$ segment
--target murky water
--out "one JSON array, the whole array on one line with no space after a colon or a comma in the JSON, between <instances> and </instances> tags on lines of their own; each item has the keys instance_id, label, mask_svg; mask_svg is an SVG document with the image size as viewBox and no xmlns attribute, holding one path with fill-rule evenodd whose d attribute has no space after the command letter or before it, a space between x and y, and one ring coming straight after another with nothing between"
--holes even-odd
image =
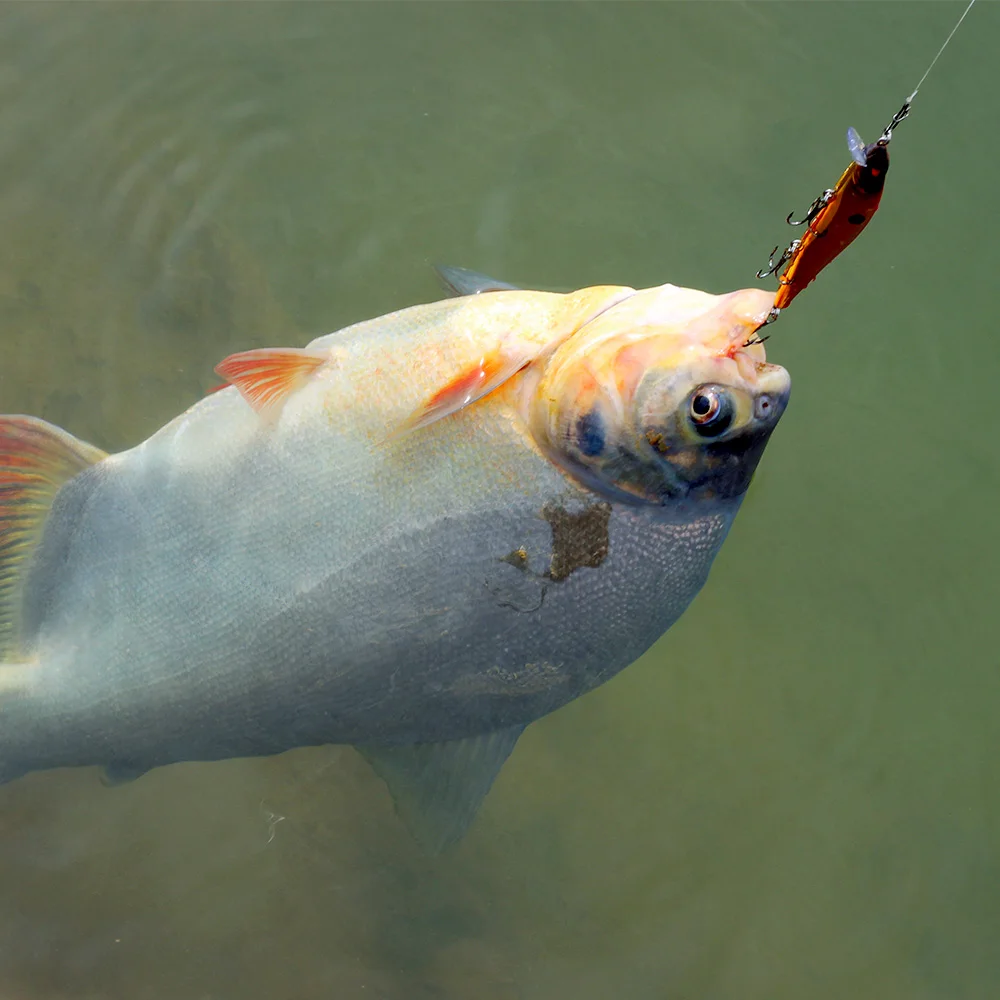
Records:
<instances>
[{"instance_id":1,"label":"murky water","mask_svg":"<svg viewBox=\"0 0 1000 1000\"><path fill-rule=\"evenodd\" d=\"M350 748L297 751L276 759L169 767L112 790L91 770L36 775L0 789L0 994L5 1000L329 997L410 1000L647 998L956 1000L1000 994L999 620L996 575L1000 494L993 217L1000 109L995 64L1000 7L980 3L934 71L895 140L887 195L872 227L775 326L769 353L793 373L794 397L705 592L665 640L610 684L528 729L466 841L445 858L424 858L397 822L385 789ZM0 15L0 411L37 413L110 450L139 441L214 385L213 364L235 349L290 343L438 294L427 262L452 262L539 287L675 282L720 291L748 284L785 226L845 166L847 124L872 139L908 93L961 10L962 3L422 5L6 5Z\"/></svg>"}]
</instances>

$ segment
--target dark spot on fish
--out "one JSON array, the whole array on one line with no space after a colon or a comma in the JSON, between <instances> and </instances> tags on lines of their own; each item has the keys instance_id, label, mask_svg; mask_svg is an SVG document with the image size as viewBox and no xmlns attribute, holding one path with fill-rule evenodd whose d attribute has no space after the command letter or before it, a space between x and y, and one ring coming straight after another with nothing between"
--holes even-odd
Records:
<instances>
[{"instance_id":1,"label":"dark spot on fish","mask_svg":"<svg viewBox=\"0 0 1000 1000\"><path fill-rule=\"evenodd\" d=\"M552 550L548 577L554 581L562 581L578 568L600 566L609 553L609 525L611 510L611 504L603 502L590 506L578 513L571 513L563 508L547 505L542 511L542 515L550 525L552 532Z\"/></svg>"},{"instance_id":2,"label":"dark spot on fish","mask_svg":"<svg viewBox=\"0 0 1000 1000\"><path fill-rule=\"evenodd\" d=\"M577 444L583 454L592 457L598 455L604 450L605 442L605 433L604 422L596 409L579 417L576 424Z\"/></svg>"},{"instance_id":3,"label":"dark spot on fish","mask_svg":"<svg viewBox=\"0 0 1000 1000\"><path fill-rule=\"evenodd\" d=\"M862 224L865 220L865 215L860 213L856 213L848 216L848 222L854 225L858 225Z\"/></svg>"}]
</instances>

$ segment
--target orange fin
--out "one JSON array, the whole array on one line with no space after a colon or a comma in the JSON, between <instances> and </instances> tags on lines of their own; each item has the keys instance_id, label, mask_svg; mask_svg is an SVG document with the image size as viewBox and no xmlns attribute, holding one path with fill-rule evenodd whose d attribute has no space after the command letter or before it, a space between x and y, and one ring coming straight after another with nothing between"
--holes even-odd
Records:
<instances>
[{"instance_id":1,"label":"orange fin","mask_svg":"<svg viewBox=\"0 0 1000 1000\"><path fill-rule=\"evenodd\" d=\"M457 375L446 385L432 396L402 427L401 431L413 430L430 424L463 408L488 394L508 380L533 360L535 352L527 348L520 350L510 348L482 357L479 361Z\"/></svg>"},{"instance_id":2,"label":"orange fin","mask_svg":"<svg viewBox=\"0 0 1000 1000\"><path fill-rule=\"evenodd\" d=\"M22 571L40 538L51 505L60 487L75 475L106 457L105 453L41 419L18 415L0 416L0 674L0 689L11 687L10 674L2 660L19 660L19 617Z\"/></svg>"},{"instance_id":3,"label":"orange fin","mask_svg":"<svg viewBox=\"0 0 1000 1000\"><path fill-rule=\"evenodd\" d=\"M285 348L268 348L250 350L230 355L216 366L215 371L235 387L252 407L259 412L274 404L283 402L290 394L303 385L313 372L329 360L329 352L305 349Z\"/></svg>"}]
</instances>

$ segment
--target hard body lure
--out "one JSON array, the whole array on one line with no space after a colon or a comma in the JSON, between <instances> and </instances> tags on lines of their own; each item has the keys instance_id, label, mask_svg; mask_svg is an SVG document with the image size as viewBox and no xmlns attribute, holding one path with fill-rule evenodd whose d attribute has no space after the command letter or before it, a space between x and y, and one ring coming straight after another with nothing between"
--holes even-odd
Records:
<instances>
[{"instance_id":1,"label":"hard body lure","mask_svg":"<svg viewBox=\"0 0 1000 1000\"><path fill-rule=\"evenodd\" d=\"M793 222L791 213L786 220L792 226L806 226L803 236L792 241L776 260L777 246L772 252L767 267L757 272L758 279L777 273L780 286L766 323L771 323L816 276L855 240L871 220L880 204L889 165L888 146L894 129L909 115L912 103L920 87L976 0L971 0L917 85L875 142L866 145L853 127L847 130L847 141L852 161L833 188L827 189L814 201L802 219Z\"/></svg>"},{"instance_id":2,"label":"hard body lure","mask_svg":"<svg viewBox=\"0 0 1000 1000\"><path fill-rule=\"evenodd\" d=\"M776 262L772 253L767 269L758 272L758 279L784 268L778 278L780 286L775 299L773 319L836 257L857 238L877 211L882 195L889 164L888 146L892 128L905 118L909 111L908 101L876 142L866 145L853 128L848 130L847 138L853 161L841 176L834 188L825 190L812 204L803 219L793 222L790 214L786 221L792 225L804 225L807 229L802 237L792 241Z\"/></svg>"}]
</instances>

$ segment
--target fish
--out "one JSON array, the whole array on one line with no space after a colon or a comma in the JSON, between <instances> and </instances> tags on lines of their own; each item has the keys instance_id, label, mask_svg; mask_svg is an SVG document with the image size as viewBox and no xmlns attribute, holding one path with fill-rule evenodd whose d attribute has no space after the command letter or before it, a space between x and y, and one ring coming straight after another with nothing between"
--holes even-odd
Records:
<instances>
[{"instance_id":1,"label":"fish","mask_svg":"<svg viewBox=\"0 0 1000 1000\"><path fill-rule=\"evenodd\" d=\"M225 383L128 451L109 454L37 416L0 416L0 783L52 768L99 766L110 785L174 763L272 755L303 746L346 744L357 748L389 787L398 814L417 842L435 853L460 841L525 727L595 688L635 661L675 623L703 587L790 395L790 377L754 335L773 306L774 294L756 288L718 294L676 286L590 286L566 293L519 288L453 268L450 298L407 307L317 338L305 346L246 350L225 358L215 369Z\"/></svg>"}]
</instances>

